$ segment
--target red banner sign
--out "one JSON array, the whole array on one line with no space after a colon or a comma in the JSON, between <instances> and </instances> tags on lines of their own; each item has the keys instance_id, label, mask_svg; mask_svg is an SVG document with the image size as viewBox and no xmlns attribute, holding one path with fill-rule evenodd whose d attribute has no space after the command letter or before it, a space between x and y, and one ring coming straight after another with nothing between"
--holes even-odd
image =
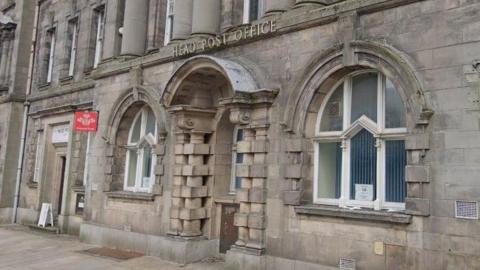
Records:
<instances>
[{"instance_id":1,"label":"red banner sign","mask_svg":"<svg viewBox=\"0 0 480 270\"><path fill-rule=\"evenodd\" d=\"M98 123L98 112L94 111L90 111L86 112L75 112L74 117L74 130L78 132L93 132L97 131Z\"/></svg>"}]
</instances>

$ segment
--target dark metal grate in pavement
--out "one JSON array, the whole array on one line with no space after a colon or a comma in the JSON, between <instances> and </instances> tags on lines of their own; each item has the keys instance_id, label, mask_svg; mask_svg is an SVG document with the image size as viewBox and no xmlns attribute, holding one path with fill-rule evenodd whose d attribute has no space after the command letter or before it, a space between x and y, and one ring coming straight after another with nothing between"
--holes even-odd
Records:
<instances>
[{"instance_id":1,"label":"dark metal grate in pavement","mask_svg":"<svg viewBox=\"0 0 480 270\"><path fill-rule=\"evenodd\" d=\"M127 260L135 258L144 256L145 255L140 253L113 249L108 248L104 247L100 247L102 248L93 248L85 250L79 252L84 253L90 255L97 256L106 257L118 260Z\"/></svg>"}]
</instances>

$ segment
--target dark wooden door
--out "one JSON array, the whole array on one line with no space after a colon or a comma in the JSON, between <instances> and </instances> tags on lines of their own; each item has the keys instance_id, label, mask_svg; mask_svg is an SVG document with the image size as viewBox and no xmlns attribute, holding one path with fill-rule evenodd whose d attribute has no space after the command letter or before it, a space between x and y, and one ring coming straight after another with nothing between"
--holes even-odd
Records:
<instances>
[{"instance_id":1,"label":"dark wooden door","mask_svg":"<svg viewBox=\"0 0 480 270\"><path fill-rule=\"evenodd\" d=\"M220 234L220 248L219 253L226 253L227 249L228 251L232 245L237 241L238 237L238 228L234 226L234 213L238 212L239 206L235 204L223 204L222 207L221 223Z\"/></svg>"}]
</instances>

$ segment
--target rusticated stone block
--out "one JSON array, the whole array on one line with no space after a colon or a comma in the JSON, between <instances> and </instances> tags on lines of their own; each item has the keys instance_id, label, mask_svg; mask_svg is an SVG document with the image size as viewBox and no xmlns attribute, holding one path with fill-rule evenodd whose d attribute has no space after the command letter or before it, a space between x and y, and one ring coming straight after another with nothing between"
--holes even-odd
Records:
<instances>
[{"instance_id":1,"label":"rusticated stone block","mask_svg":"<svg viewBox=\"0 0 480 270\"><path fill-rule=\"evenodd\" d=\"M415 166L409 165L405 167L406 182L420 182L424 183L430 181L429 177L430 167L428 166Z\"/></svg>"},{"instance_id":2,"label":"rusticated stone block","mask_svg":"<svg viewBox=\"0 0 480 270\"><path fill-rule=\"evenodd\" d=\"M266 199L266 189L260 188L251 188L249 192L249 200L250 202L259 203L264 203Z\"/></svg>"},{"instance_id":3,"label":"rusticated stone block","mask_svg":"<svg viewBox=\"0 0 480 270\"><path fill-rule=\"evenodd\" d=\"M207 217L205 208L193 209L186 209L184 208L180 210L179 218L185 220L192 220L203 219Z\"/></svg>"},{"instance_id":4,"label":"rusticated stone block","mask_svg":"<svg viewBox=\"0 0 480 270\"><path fill-rule=\"evenodd\" d=\"M408 214L420 216L429 216L430 214L430 200L426 199L416 198L406 198L406 213Z\"/></svg>"},{"instance_id":5,"label":"rusticated stone block","mask_svg":"<svg viewBox=\"0 0 480 270\"><path fill-rule=\"evenodd\" d=\"M266 178L267 176L267 167L263 165L251 165L250 168L250 177L257 178Z\"/></svg>"},{"instance_id":6,"label":"rusticated stone block","mask_svg":"<svg viewBox=\"0 0 480 270\"><path fill-rule=\"evenodd\" d=\"M420 150L429 149L429 139L428 134L411 134L406 137L405 145L405 149L410 150Z\"/></svg>"},{"instance_id":7,"label":"rusticated stone block","mask_svg":"<svg viewBox=\"0 0 480 270\"><path fill-rule=\"evenodd\" d=\"M156 155L165 155L165 148L166 148L165 144L158 144L155 146L154 153Z\"/></svg>"},{"instance_id":8,"label":"rusticated stone block","mask_svg":"<svg viewBox=\"0 0 480 270\"><path fill-rule=\"evenodd\" d=\"M207 165L194 165L196 166L188 165L184 165L182 168L182 170L181 175L186 176L204 176L209 175L209 170Z\"/></svg>"},{"instance_id":9,"label":"rusticated stone block","mask_svg":"<svg viewBox=\"0 0 480 270\"><path fill-rule=\"evenodd\" d=\"M285 167L285 177L288 178L301 178L302 176L302 165L300 164L296 164L294 165L289 165Z\"/></svg>"},{"instance_id":10,"label":"rusticated stone block","mask_svg":"<svg viewBox=\"0 0 480 270\"><path fill-rule=\"evenodd\" d=\"M162 164L158 164L156 165L155 166L155 175L160 176L164 174L164 166Z\"/></svg>"},{"instance_id":11,"label":"rusticated stone block","mask_svg":"<svg viewBox=\"0 0 480 270\"><path fill-rule=\"evenodd\" d=\"M249 214L248 217L248 226L249 228L260 229L264 229L265 227L265 216L260 214Z\"/></svg>"},{"instance_id":12,"label":"rusticated stone block","mask_svg":"<svg viewBox=\"0 0 480 270\"><path fill-rule=\"evenodd\" d=\"M285 205L300 205L302 193L301 191L284 191L283 194L283 201Z\"/></svg>"},{"instance_id":13,"label":"rusticated stone block","mask_svg":"<svg viewBox=\"0 0 480 270\"><path fill-rule=\"evenodd\" d=\"M172 188L172 197L181 197L182 186L178 185L173 185Z\"/></svg>"},{"instance_id":14,"label":"rusticated stone block","mask_svg":"<svg viewBox=\"0 0 480 270\"><path fill-rule=\"evenodd\" d=\"M176 150L174 150L176 155L182 155L184 151L183 150L183 146L185 145L181 144L176 144L174 148Z\"/></svg>"},{"instance_id":15,"label":"rusticated stone block","mask_svg":"<svg viewBox=\"0 0 480 270\"><path fill-rule=\"evenodd\" d=\"M180 208L178 207L174 207L172 206L170 210L170 218L175 218L175 219L179 218L180 214Z\"/></svg>"},{"instance_id":16,"label":"rusticated stone block","mask_svg":"<svg viewBox=\"0 0 480 270\"><path fill-rule=\"evenodd\" d=\"M181 189L181 197L189 198L193 198L206 197L208 194L208 186L194 187L183 186Z\"/></svg>"},{"instance_id":17,"label":"rusticated stone block","mask_svg":"<svg viewBox=\"0 0 480 270\"><path fill-rule=\"evenodd\" d=\"M289 139L285 141L285 150L288 152L301 152L302 150L302 139Z\"/></svg>"},{"instance_id":18,"label":"rusticated stone block","mask_svg":"<svg viewBox=\"0 0 480 270\"><path fill-rule=\"evenodd\" d=\"M239 153L251 153L252 147L251 141L239 141L238 143L237 141L236 152Z\"/></svg>"},{"instance_id":19,"label":"rusticated stone block","mask_svg":"<svg viewBox=\"0 0 480 270\"><path fill-rule=\"evenodd\" d=\"M182 176L182 169L183 165L175 165L174 171L174 175L177 176Z\"/></svg>"},{"instance_id":20,"label":"rusticated stone block","mask_svg":"<svg viewBox=\"0 0 480 270\"><path fill-rule=\"evenodd\" d=\"M266 140L256 140L252 142L252 152L255 153L264 153L268 152L268 141Z\"/></svg>"},{"instance_id":21,"label":"rusticated stone block","mask_svg":"<svg viewBox=\"0 0 480 270\"><path fill-rule=\"evenodd\" d=\"M235 213L234 218L234 225L238 227L247 227L248 225L248 214L240 213Z\"/></svg>"},{"instance_id":22,"label":"rusticated stone block","mask_svg":"<svg viewBox=\"0 0 480 270\"><path fill-rule=\"evenodd\" d=\"M247 177L245 178L251 177L250 170L250 165L241 164L237 164L236 167L236 176L239 177Z\"/></svg>"},{"instance_id":23,"label":"rusticated stone block","mask_svg":"<svg viewBox=\"0 0 480 270\"><path fill-rule=\"evenodd\" d=\"M187 144L183 145L183 154L190 155L208 155L210 152L210 146L207 144Z\"/></svg>"},{"instance_id":24,"label":"rusticated stone block","mask_svg":"<svg viewBox=\"0 0 480 270\"><path fill-rule=\"evenodd\" d=\"M242 202L248 202L249 200L249 189L244 189L245 188L241 189L237 189L236 192L236 197L237 201Z\"/></svg>"}]
</instances>

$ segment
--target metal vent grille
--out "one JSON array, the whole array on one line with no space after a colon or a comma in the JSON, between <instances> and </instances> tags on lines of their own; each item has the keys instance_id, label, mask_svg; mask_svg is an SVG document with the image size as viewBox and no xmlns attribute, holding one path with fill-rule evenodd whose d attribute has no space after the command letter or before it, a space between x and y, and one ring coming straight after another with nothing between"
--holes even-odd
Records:
<instances>
[{"instance_id":1,"label":"metal vent grille","mask_svg":"<svg viewBox=\"0 0 480 270\"><path fill-rule=\"evenodd\" d=\"M478 202L474 201L455 201L455 216L456 218L469 219L478 219L479 215L478 210Z\"/></svg>"},{"instance_id":2,"label":"metal vent grille","mask_svg":"<svg viewBox=\"0 0 480 270\"><path fill-rule=\"evenodd\" d=\"M340 258L339 264L339 268L342 269L355 270L356 268L356 261L354 259Z\"/></svg>"}]
</instances>

